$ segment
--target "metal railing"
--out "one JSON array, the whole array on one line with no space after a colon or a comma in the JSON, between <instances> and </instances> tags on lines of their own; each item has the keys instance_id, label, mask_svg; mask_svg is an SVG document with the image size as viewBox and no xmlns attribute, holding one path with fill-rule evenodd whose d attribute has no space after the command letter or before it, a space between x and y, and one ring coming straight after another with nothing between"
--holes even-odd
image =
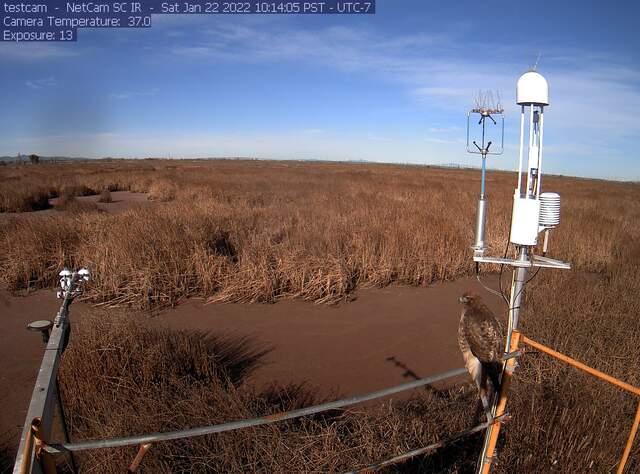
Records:
<instances>
[{"instance_id":1,"label":"metal railing","mask_svg":"<svg viewBox=\"0 0 640 474\"><path fill-rule=\"evenodd\" d=\"M564 362L595 377L605 381L635 395L640 397L640 388L634 386L602 372L531 339L523 335L517 330L513 330L510 348L514 352L519 350L519 344L522 343ZM489 436L486 447L487 456L481 460L480 473L486 474L490 472L501 424L498 420L497 422L489 426ZM500 392L495 411L496 415L500 416L506 413L506 405L511 383L514 361L508 359L501 384ZM624 472L640 423L640 400L628 439L616 472L620 474Z\"/></svg>"},{"instance_id":2,"label":"metal railing","mask_svg":"<svg viewBox=\"0 0 640 474\"><path fill-rule=\"evenodd\" d=\"M34 463L34 457L40 457L43 441L49 438L52 427L55 401L59 396L57 381L57 373L61 356L68 342L70 328L68 318L69 308L74 299L82 292L82 284L90 279L88 269L82 268L72 272L65 268L60 274L60 283L61 289L57 294L63 301L54 321L45 326L39 327L47 344L32 395L21 437L13 474L33 472L51 472L51 467L42 468L42 463ZM52 462L45 454L43 462L45 466L49 466ZM64 416L61 412L61 418L64 424ZM63 433L67 434L66 425ZM60 409L62 404L56 404Z\"/></svg>"},{"instance_id":3,"label":"metal railing","mask_svg":"<svg viewBox=\"0 0 640 474\"><path fill-rule=\"evenodd\" d=\"M138 445L139 449L129 468L129 472L135 472L147 452L154 443L214 434L265 425L346 407L381 398L447 380L467 373L466 368L458 368L418 380L371 392L313 406L251 419L240 420L219 424L168 432L161 432L135 436L94 440L72 443L49 443L41 428L40 418L33 419L25 428L24 445L21 452L25 454L17 457L13 473L43 472L48 474L56 471L51 455L89 450L124 447ZM461 438L483 430L491 423L486 422L455 434L447 439L410 452L356 472L362 472L387 466L437 449ZM505 421L509 416L504 415L491 422Z\"/></svg>"},{"instance_id":4,"label":"metal railing","mask_svg":"<svg viewBox=\"0 0 640 474\"><path fill-rule=\"evenodd\" d=\"M562 361L572 366L608 383L616 386L638 397L638 405L630 433L617 470L617 474L622 474L626 466L640 423L640 388L629 384L598 370L588 366L572 358L554 350L521 334L519 338L522 343L532 347L552 357Z\"/></svg>"},{"instance_id":5,"label":"metal railing","mask_svg":"<svg viewBox=\"0 0 640 474\"><path fill-rule=\"evenodd\" d=\"M459 368L419 380L364 394L350 397L305 408L288 411L251 419L240 420L219 424L168 432L162 432L136 436L73 443L51 444L42 448L49 453L73 452L78 451L105 448L111 448L145 444L213 434L254 427L316 414L327 411L341 408L377 399L405 391L425 386L468 373L466 368Z\"/></svg>"}]
</instances>

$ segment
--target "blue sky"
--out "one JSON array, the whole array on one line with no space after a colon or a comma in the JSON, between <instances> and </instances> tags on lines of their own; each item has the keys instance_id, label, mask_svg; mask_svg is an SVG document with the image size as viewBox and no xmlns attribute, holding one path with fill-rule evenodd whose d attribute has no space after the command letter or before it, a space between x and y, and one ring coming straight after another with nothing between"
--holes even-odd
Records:
<instances>
[{"instance_id":1,"label":"blue sky","mask_svg":"<svg viewBox=\"0 0 640 474\"><path fill-rule=\"evenodd\" d=\"M516 79L541 55L538 69L550 82L551 104L545 114L545 172L583 176L640 180L640 35L636 24L640 10L637 2L539 2L378 0L377 14L357 16L154 16L152 29L80 30L77 43L0 44L0 97L5 112L0 119L0 155L33 152L46 155L141 157L153 156L174 157L248 156L261 158L359 160L410 163L455 163L477 166L479 157L465 153L466 114L478 89L500 90L506 111L505 155L491 159L491 166L513 170L517 162L518 107L514 103Z\"/></svg>"}]
</instances>

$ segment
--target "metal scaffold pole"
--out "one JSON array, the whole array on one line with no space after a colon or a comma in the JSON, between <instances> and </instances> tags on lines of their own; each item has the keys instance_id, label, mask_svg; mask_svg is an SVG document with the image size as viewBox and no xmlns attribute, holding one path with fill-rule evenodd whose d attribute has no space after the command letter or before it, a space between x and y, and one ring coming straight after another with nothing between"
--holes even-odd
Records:
<instances>
[{"instance_id":1,"label":"metal scaffold pole","mask_svg":"<svg viewBox=\"0 0 640 474\"><path fill-rule=\"evenodd\" d=\"M502 371L499 395L494 404L492 412L495 422L487 427L483 446L478 464L478 474L488 474L495 457L495 449L501 426L500 418L506 413L506 405L513 374L517 366L516 357L506 357L518 351L518 347L520 334L517 332L522 298L528 272L525 267L516 267L513 272L513 277L510 298L508 329L505 348L505 360ZM525 263L528 259L529 253L526 246L520 246L518 260Z\"/></svg>"}]
</instances>

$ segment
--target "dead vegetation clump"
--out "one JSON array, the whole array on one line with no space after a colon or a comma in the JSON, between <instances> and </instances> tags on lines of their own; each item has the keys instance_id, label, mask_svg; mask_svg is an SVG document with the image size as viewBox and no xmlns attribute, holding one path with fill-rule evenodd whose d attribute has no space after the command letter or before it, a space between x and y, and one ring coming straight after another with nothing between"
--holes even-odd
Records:
<instances>
[{"instance_id":1,"label":"dead vegetation clump","mask_svg":"<svg viewBox=\"0 0 640 474\"><path fill-rule=\"evenodd\" d=\"M148 199L156 201L165 202L173 201L176 197L177 191L177 187L171 181L167 180L158 180L160 181L155 181L150 185Z\"/></svg>"},{"instance_id":2,"label":"dead vegetation clump","mask_svg":"<svg viewBox=\"0 0 640 474\"><path fill-rule=\"evenodd\" d=\"M90 212L98 210L96 202L88 200L81 200L74 194L63 193L57 200L57 204L53 207L58 211L65 211L69 213L77 213Z\"/></svg>"},{"instance_id":3,"label":"dead vegetation clump","mask_svg":"<svg viewBox=\"0 0 640 474\"><path fill-rule=\"evenodd\" d=\"M114 202L112 197L111 192L108 188L104 188L101 192L98 201L100 203L110 203Z\"/></svg>"}]
</instances>

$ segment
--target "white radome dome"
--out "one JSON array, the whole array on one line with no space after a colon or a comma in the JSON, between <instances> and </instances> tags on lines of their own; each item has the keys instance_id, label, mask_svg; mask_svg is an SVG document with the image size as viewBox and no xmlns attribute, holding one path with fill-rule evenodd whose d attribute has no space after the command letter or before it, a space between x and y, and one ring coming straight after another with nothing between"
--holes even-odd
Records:
<instances>
[{"instance_id":1,"label":"white radome dome","mask_svg":"<svg viewBox=\"0 0 640 474\"><path fill-rule=\"evenodd\" d=\"M549 88L546 80L540 73L533 71L529 71L521 76L517 81L516 92L516 101L518 105L549 105Z\"/></svg>"}]
</instances>

